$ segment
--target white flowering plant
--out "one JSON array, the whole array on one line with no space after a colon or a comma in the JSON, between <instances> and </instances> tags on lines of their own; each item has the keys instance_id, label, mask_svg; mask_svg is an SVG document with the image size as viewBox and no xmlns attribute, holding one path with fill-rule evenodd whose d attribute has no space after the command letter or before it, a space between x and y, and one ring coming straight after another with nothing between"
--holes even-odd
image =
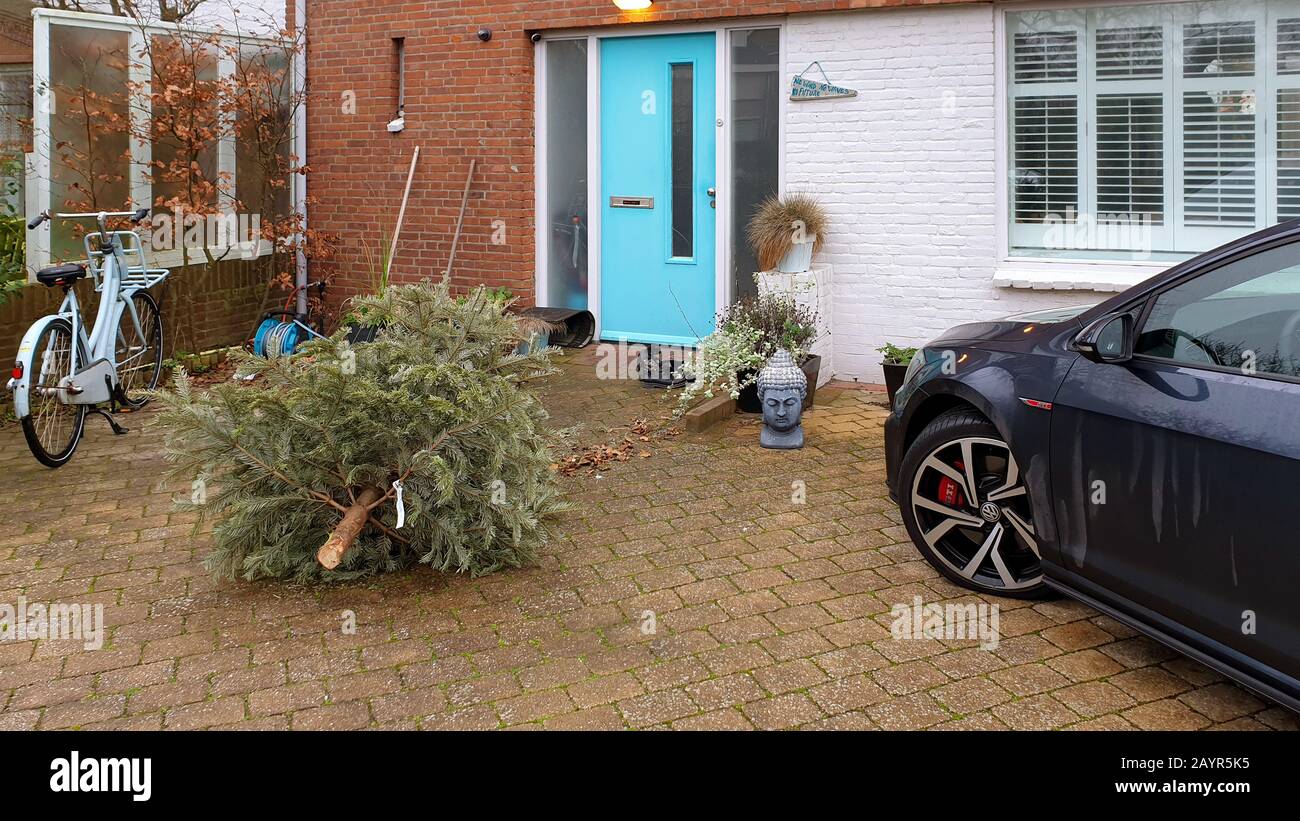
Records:
<instances>
[{"instance_id":1,"label":"white flowering plant","mask_svg":"<svg viewBox=\"0 0 1300 821\"><path fill-rule=\"evenodd\" d=\"M715 332L700 340L696 356L687 360L681 375L691 380L678 399L676 414L680 416L700 398L709 399L722 393L738 400L742 390L755 383L758 372L778 349L785 348L796 362L803 362L815 333L816 314L783 295L765 294L743 299L717 314Z\"/></svg>"}]
</instances>

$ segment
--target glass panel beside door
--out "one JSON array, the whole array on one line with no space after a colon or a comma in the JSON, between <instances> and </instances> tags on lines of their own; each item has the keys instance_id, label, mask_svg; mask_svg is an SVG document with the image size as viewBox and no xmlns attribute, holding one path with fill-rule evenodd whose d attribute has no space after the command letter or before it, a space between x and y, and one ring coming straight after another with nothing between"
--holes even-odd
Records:
<instances>
[{"instance_id":1,"label":"glass panel beside door","mask_svg":"<svg viewBox=\"0 0 1300 821\"><path fill-rule=\"evenodd\" d=\"M586 310L588 304L587 187L587 39L548 41L546 51L546 69L547 83L545 104L547 136L546 152L547 176L545 212L539 230L546 232L547 293L538 295L539 305Z\"/></svg>"},{"instance_id":2,"label":"glass panel beside door","mask_svg":"<svg viewBox=\"0 0 1300 821\"><path fill-rule=\"evenodd\" d=\"M729 291L733 301L757 292L753 275L758 269L757 261L746 237L746 227L764 199L779 192L780 79L779 60L780 30L776 28L733 30L729 32L729 91L730 129L731 279Z\"/></svg>"}]
</instances>

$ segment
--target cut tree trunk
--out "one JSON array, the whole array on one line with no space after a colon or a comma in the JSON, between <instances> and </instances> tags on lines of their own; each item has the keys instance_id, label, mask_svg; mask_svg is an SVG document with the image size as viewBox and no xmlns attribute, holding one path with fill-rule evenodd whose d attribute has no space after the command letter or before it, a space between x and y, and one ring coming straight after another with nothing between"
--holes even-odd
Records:
<instances>
[{"instance_id":1,"label":"cut tree trunk","mask_svg":"<svg viewBox=\"0 0 1300 821\"><path fill-rule=\"evenodd\" d=\"M341 562L344 555L350 548L368 520L371 507L383 497L383 492L376 487L366 487L350 507L317 554L318 561L327 569L335 569Z\"/></svg>"}]
</instances>

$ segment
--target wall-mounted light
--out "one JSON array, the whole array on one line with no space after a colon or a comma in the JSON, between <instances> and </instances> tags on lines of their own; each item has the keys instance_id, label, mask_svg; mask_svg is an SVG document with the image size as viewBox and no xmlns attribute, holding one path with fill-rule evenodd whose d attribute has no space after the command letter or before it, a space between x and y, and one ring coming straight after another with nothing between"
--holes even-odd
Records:
<instances>
[{"instance_id":1,"label":"wall-mounted light","mask_svg":"<svg viewBox=\"0 0 1300 821\"><path fill-rule=\"evenodd\" d=\"M630 11L644 10L651 7L653 0L614 0L614 5L621 10Z\"/></svg>"}]
</instances>

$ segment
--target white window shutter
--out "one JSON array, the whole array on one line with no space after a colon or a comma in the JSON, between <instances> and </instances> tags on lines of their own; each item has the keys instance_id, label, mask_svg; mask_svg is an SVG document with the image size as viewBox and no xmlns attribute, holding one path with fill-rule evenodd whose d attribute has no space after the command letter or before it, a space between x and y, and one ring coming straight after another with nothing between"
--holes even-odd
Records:
<instances>
[{"instance_id":1,"label":"white window shutter","mask_svg":"<svg viewBox=\"0 0 1300 821\"><path fill-rule=\"evenodd\" d=\"M1300 218L1300 89L1296 88L1278 89L1276 102L1277 176L1277 220Z\"/></svg>"},{"instance_id":2,"label":"white window shutter","mask_svg":"<svg viewBox=\"0 0 1300 821\"><path fill-rule=\"evenodd\" d=\"M1148 94L1099 94L1096 99L1096 198L1098 215L1130 215L1150 220L1153 225L1162 225L1164 217L1164 105L1161 93Z\"/></svg>"},{"instance_id":3,"label":"white window shutter","mask_svg":"<svg viewBox=\"0 0 1300 821\"><path fill-rule=\"evenodd\" d=\"M1018 84L1044 82L1059 82L1076 80L1078 72L1078 32L1072 30L1047 32L1017 33L1014 37L1013 47L1014 81Z\"/></svg>"},{"instance_id":4,"label":"white window shutter","mask_svg":"<svg viewBox=\"0 0 1300 821\"><path fill-rule=\"evenodd\" d=\"M1079 206L1078 143L1078 113L1077 98L1072 96L1018 97L1014 104L1015 216L1017 222L1040 222L1050 214L1060 219L1066 219L1069 212L1077 212Z\"/></svg>"},{"instance_id":5,"label":"white window shutter","mask_svg":"<svg viewBox=\"0 0 1300 821\"><path fill-rule=\"evenodd\" d=\"M1132 27L1101 29L1097 30L1095 63L1097 80L1136 79L1159 79L1163 76L1164 48L1163 29L1159 26Z\"/></svg>"}]
</instances>

